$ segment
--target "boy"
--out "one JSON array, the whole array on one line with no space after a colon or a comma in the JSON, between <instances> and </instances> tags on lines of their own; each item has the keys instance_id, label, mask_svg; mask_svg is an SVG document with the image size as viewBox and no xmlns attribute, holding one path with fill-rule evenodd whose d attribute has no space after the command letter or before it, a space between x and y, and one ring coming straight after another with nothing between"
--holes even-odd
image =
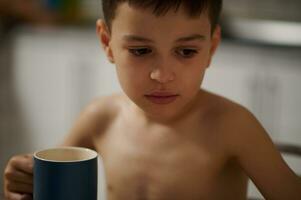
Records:
<instances>
[{"instance_id":1,"label":"boy","mask_svg":"<svg viewBox=\"0 0 301 200\"><path fill-rule=\"evenodd\" d=\"M217 24L221 6L221 0L209 0L197 1L193 0L177 1L147 0L103 0L105 22L100 19L97 23L97 32L108 59L115 64L119 80L125 94L115 95L97 100L87 107L62 145L87 147L97 150L103 158L107 181L107 196L109 200L138 200L142 199L153 200L192 200L196 199L209 200L239 200L246 199L247 176L252 179L267 199L278 200L301 200L301 183L292 170L286 165L267 134L256 119L244 107L199 88L205 72L220 41L220 28ZM19 199L32 192L32 155L12 157L5 171L5 195L14 199Z\"/></svg>"}]
</instances>

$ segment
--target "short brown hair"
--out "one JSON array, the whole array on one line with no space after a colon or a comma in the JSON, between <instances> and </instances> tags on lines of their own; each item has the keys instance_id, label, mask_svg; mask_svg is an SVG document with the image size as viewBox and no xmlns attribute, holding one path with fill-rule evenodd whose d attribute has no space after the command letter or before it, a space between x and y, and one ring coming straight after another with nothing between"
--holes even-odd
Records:
<instances>
[{"instance_id":1,"label":"short brown hair","mask_svg":"<svg viewBox=\"0 0 301 200\"><path fill-rule=\"evenodd\" d=\"M161 16L167 13L171 9L175 9L176 12L182 4L190 17L196 17L200 15L204 10L208 9L212 30L213 31L218 23L222 7L222 0L102 0L102 5L105 23L106 22L110 29L113 20L116 14L116 10L119 4L124 2L128 2L130 6L146 9L148 8L152 9L154 14L157 16Z\"/></svg>"}]
</instances>

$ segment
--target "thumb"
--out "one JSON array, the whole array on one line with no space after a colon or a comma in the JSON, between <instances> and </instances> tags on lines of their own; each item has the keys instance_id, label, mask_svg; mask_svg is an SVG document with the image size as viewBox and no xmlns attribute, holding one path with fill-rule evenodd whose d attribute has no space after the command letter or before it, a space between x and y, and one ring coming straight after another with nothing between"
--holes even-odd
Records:
<instances>
[{"instance_id":1,"label":"thumb","mask_svg":"<svg viewBox=\"0 0 301 200\"><path fill-rule=\"evenodd\" d=\"M21 198L21 200L33 200L33 199L32 195L27 194L23 194Z\"/></svg>"}]
</instances>

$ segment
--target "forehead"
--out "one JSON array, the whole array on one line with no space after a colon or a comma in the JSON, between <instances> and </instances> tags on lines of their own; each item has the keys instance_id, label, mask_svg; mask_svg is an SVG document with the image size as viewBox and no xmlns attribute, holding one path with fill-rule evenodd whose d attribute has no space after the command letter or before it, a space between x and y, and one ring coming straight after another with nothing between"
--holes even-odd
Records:
<instances>
[{"instance_id":1,"label":"forehead","mask_svg":"<svg viewBox=\"0 0 301 200\"><path fill-rule=\"evenodd\" d=\"M111 26L113 34L121 34L124 32L133 32L139 34L157 34L172 33L176 34L182 32L184 35L186 31L188 34L200 32L209 34L211 26L208 13L205 9L198 17L192 17L188 15L187 11L181 6L177 11L173 8L169 10L166 14L158 16L154 14L152 9L145 9L129 6L128 3L121 3L117 8L115 17L112 22Z\"/></svg>"}]
</instances>

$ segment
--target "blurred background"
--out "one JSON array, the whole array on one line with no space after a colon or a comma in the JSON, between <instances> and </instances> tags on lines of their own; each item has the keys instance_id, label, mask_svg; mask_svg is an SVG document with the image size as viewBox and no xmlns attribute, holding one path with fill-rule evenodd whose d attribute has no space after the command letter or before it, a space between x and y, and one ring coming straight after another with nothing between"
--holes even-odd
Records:
<instances>
[{"instance_id":1,"label":"blurred background","mask_svg":"<svg viewBox=\"0 0 301 200\"><path fill-rule=\"evenodd\" d=\"M89 102L96 97L121 91L115 74L114 67L106 59L95 33L95 23L97 18L101 17L101 0L0 0L0 171L3 172L6 163L12 155L29 152L55 146L60 143L68 132L81 109ZM205 78L203 87L209 90L220 94L240 103L253 112L269 133L274 141L290 144L301 145L301 14L301 0L224 0L224 11L222 17L223 41ZM296 172L301 173L301 161L293 157L286 157L287 162ZM261 195L251 183L249 194L256 197ZM2 178L0 184L1 190L3 187Z\"/></svg>"}]
</instances>

